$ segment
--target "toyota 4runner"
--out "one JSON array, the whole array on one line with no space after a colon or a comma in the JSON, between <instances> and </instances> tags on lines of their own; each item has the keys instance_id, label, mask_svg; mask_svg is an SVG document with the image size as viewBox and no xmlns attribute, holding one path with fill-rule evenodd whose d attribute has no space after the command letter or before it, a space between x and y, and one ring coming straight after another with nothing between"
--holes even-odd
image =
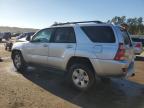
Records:
<instances>
[{"instance_id":1,"label":"toyota 4runner","mask_svg":"<svg viewBox=\"0 0 144 108\"><path fill-rule=\"evenodd\" d=\"M83 22L78 22L64 23L56 24L48 28L43 29L39 31L32 36L27 38L27 42L18 42L13 45L12 52L12 58L15 68L19 71L25 70L27 66L36 64L37 65L46 66L62 70L67 73L67 77L71 83L77 88L81 90L86 90L92 86L96 80L97 77L126 77L131 76L134 72L134 53L132 43L128 33L125 29L119 26L114 25L105 23L98 21L87 21Z\"/></svg>"}]
</instances>

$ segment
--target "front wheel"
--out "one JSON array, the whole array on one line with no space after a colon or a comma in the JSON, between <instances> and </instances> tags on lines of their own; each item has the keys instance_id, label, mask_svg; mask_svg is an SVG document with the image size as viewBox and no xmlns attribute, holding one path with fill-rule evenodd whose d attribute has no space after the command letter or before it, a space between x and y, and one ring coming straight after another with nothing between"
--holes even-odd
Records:
<instances>
[{"instance_id":1,"label":"front wheel","mask_svg":"<svg viewBox=\"0 0 144 108\"><path fill-rule=\"evenodd\" d=\"M89 67L82 64L75 64L71 66L69 70L69 79L73 86L82 91L88 90L91 86L92 88L93 83L94 85L95 79L94 74L92 69Z\"/></svg>"},{"instance_id":2,"label":"front wheel","mask_svg":"<svg viewBox=\"0 0 144 108\"><path fill-rule=\"evenodd\" d=\"M19 71L24 71L26 68L26 64L21 53L19 52L14 52L13 57L13 61L14 65L18 72Z\"/></svg>"}]
</instances>

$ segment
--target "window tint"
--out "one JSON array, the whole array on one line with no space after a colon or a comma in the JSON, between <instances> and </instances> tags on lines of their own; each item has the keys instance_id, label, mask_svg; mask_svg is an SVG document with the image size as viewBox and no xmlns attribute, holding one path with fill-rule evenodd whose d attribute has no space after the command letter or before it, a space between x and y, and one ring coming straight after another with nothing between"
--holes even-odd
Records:
<instances>
[{"instance_id":1,"label":"window tint","mask_svg":"<svg viewBox=\"0 0 144 108\"><path fill-rule=\"evenodd\" d=\"M53 42L58 43L75 43L76 39L75 41L75 35L74 31L72 27L64 27L62 28L57 28L55 32L54 39L53 37Z\"/></svg>"},{"instance_id":2,"label":"window tint","mask_svg":"<svg viewBox=\"0 0 144 108\"><path fill-rule=\"evenodd\" d=\"M90 40L94 42L105 43L114 43L115 42L115 38L112 28L104 26L85 26L87 27L84 26L80 28L82 28L82 29L90 39Z\"/></svg>"},{"instance_id":3,"label":"window tint","mask_svg":"<svg viewBox=\"0 0 144 108\"><path fill-rule=\"evenodd\" d=\"M32 40L34 42L49 42L50 40L51 34L52 36L53 29L44 29L35 34Z\"/></svg>"}]
</instances>

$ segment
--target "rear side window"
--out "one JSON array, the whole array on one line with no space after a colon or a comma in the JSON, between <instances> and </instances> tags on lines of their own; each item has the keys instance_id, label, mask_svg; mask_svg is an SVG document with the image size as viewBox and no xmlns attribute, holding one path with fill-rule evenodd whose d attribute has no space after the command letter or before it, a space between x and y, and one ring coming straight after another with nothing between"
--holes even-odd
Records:
<instances>
[{"instance_id":1,"label":"rear side window","mask_svg":"<svg viewBox=\"0 0 144 108\"><path fill-rule=\"evenodd\" d=\"M111 27L105 26L83 26L81 27L82 29L89 38L91 41L101 43L114 43L115 42L115 38L114 33Z\"/></svg>"}]
</instances>

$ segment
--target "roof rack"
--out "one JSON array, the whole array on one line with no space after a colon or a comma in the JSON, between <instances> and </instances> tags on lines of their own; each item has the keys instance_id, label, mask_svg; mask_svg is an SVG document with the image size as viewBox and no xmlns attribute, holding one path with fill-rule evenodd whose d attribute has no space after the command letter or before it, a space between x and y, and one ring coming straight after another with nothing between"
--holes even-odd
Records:
<instances>
[{"instance_id":1,"label":"roof rack","mask_svg":"<svg viewBox=\"0 0 144 108\"><path fill-rule=\"evenodd\" d=\"M93 22L94 23L103 24L105 22L97 21L83 21L79 22L73 22L61 23L57 23L52 25L52 26L56 26L61 25L71 24L84 23L89 23Z\"/></svg>"}]
</instances>

